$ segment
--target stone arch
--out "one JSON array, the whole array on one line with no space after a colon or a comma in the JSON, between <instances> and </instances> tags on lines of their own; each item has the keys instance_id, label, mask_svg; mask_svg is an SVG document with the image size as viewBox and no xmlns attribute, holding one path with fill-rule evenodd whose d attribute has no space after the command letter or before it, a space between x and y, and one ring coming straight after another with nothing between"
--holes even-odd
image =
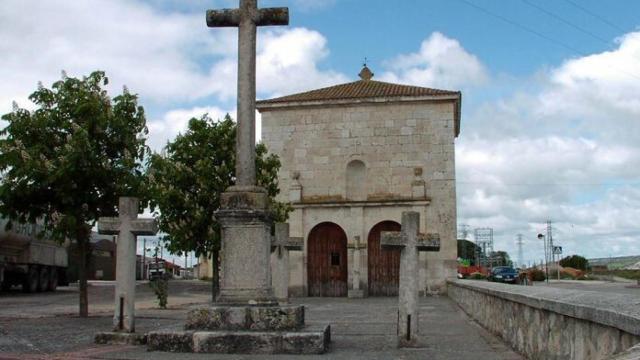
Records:
<instances>
[{"instance_id":1,"label":"stone arch","mask_svg":"<svg viewBox=\"0 0 640 360\"><path fill-rule=\"evenodd\" d=\"M344 230L338 225L332 222L323 222L313 227L308 236L307 243L307 268L308 296L335 297L340 297L347 296L347 282L348 278L347 265L347 236Z\"/></svg>"},{"instance_id":2,"label":"stone arch","mask_svg":"<svg viewBox=\"0 0 640 360\"><path fill-rule=\"evenodd\" d=\"M367 169L365 163L360 160L352 160L347 164L346 173L346 199L354 201L361 201L366 200L367 195L366 184L366 177Z\"/></svg>"},{"instance_id":3,"label":"stone arch","mask_svg":"<svg viewBox=\"0 0 640 360\"><path fill-rule=\"evenodd\" d=\"M368 292L369 296L397 296L399 287L399 279L400 249L382 249L380 246L380 240L381 232L386 231L400 231L401 226L398 222L386 220L378 223L370 230L368 235L367 250L368 274Z\"/></svg>"}]
</instances>

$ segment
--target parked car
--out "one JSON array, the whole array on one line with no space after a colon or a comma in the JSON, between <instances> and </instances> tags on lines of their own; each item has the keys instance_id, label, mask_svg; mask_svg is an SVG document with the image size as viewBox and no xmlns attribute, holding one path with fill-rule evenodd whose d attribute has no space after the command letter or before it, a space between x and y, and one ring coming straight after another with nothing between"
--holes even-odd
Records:
<instances>
[{"instance_id":1,"label":"parked car","mask_svg":"<svg viewBox=\"0 0 640 360\"><path fill-rule=\"evenodd\" d=\"M487 279L488 281L508 283L516 283L518 279L518 271L512 267L506 266L499 266L501 267L496 267L491 270Z\"/></svg>"}]
</instances>

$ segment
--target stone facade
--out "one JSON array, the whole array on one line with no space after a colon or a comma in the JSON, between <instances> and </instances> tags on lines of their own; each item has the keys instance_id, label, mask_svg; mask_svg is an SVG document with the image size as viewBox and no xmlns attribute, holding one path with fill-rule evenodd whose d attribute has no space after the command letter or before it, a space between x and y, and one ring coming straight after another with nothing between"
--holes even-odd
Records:
<instances>
[{"instance_id":1,"label":"stone facade","mask_svg":"<svg viewBox=\"0 0 640 360\"><path fill-rule=\"evenodd\" d=\"M437 253L421 254L418 274L421 293L446 291L445 280L456 276L456 208L454 143L459 131L460 96L458 92L443 96L380 96L367 98L300 101L258 102L257 108L262 114L262 139L270 151L280 157L282 164L278 178L281 191L278 200L292 203L294 210L289 219L291 236L305 238L304 251L290 253L290 293L294 296L308 295L307 271L309 234L318 224L330 222L339 226L347 235L348 257L348 289L354 289L353 279L358 278L360 283L355 289L363 289L366 296L368 281L367 240L371 229L380 222L389 221L400 223L402 211L418 211L422 220L420 232L441 234L441 250ZM367 85L367 79L352 84L359 86ZM353 258L354 252L359 255L359 261ZM370 81L370 83L389 85L385 83ZM359 252L357 243L364 247Z\"/></svg>"}]
</instances>

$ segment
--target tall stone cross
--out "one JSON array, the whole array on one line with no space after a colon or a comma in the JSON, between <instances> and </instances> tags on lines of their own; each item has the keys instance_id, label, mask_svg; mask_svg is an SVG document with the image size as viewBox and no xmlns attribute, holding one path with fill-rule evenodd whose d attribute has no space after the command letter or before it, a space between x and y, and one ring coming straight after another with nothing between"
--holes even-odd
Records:
<instances>
[{"instance_id":1,"label":"tall stone cross","mask_svg":"<svg viewBox=\"0 0 640 360\"><path fill-rule=\"evenodd\" d=\"M100 218L98 222L98 230L99 234L118 235L117 244L116 277L115 302L115 308L113 321L114 331L131 333L135 332L135 297L136 275L136 236L143 235L156 235L158 228L155 219L137 219L139 204L138 198L128 197L119 197L119 218Z\"/></svg>"},{"instance_id":2,"label":"tall stone cross","mask_svg":"<svg viewBox=\"0 0 640 360\"><path fill-rule=\"evenodd\" d=\"M399 290L398 333L398 346L403 347L417 346L418 334L418 252L423 251L440 251L440 239L438 234L419 234L419 212L402 212L402 219L401 232L381 232L381 247L401 248Z\"/></svg>"},{"instance_id":3,"label":"tall stone cross","mask_svg":"<svg viewBox=\"0 0 640 360\"><path fill-rule=\"evenodd\" d=\"M206 15L207 25L211 27L239 27L238 64L237 124L236 151L236 184L221 195L220 208L215 215L222 228L221 254L222 274L220 281L220 292L216 299L216 303L230 305L271 306L277 304L277 300L273 293L270 262L271 234L271 221L267 211L268 197L265 190L256 185L255 154L256 49L257 27L269 25L288 25L289 17L288 8L270 8L258 9L257 0L241 0L239 9L208 10Z\"/></svg>"},{"instance_id":4,"label":"tall stone cross","mask_svg":"<svg viewBox=\"0 0 640 360\"><path fill-rule=\"evenodd\" d=\"M289 295L288 291L289 281L289 251L295 250L299 251L303 250L304 243L304 239L300 237L289 237L289 223L275 223L275 235L272 244L272 252L276 252L272 262L272 282L274 290L274 294L280 303L288 302Z\"/></svg>"},{"instance_id":5,"label":"tall stone cross","mask_svg":"<svg viewBox=\"0 0 640 360\"><path fill-rule=\"evenodd\" d=\"M206 19L208 27L239 27L238 64L237 125L236 152L236 186L256 186L255 157L255 127L256 75L256 40L257 26L280 25L289 25L289 15L288 8L268 8L258 9L256 0L240 0L240 7L237 9L207 10Z\"/></svg>"}]
</instances>

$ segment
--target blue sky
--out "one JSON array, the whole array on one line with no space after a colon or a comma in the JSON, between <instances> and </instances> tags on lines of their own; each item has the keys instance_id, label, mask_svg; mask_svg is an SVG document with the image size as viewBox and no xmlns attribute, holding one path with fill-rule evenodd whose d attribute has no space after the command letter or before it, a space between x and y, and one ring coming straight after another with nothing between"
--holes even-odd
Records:
<instances>
[{"instance_id":1,"label":"blue sky","mask_svg":"<svg viewBox=\"0 0 640 360\"><path fill-rule=\"evenodd\" d=\"M549 217L555 222L556 238L567 252L594 257L640 254L640 141L640 36L639 1L551 0L396 0L261 0L260 6L290 6L291 26L260 30L258 53L258 96L264 98L355 80L365 57L379 80L463 91L462 133L457 142L458 224L494 228L497 248L507 250L516 258L515 235L521 232L525 238L525 261L540 261L543 248L534 237ZM29 108L26 98L40 80L47 85L59 78L61 69L76 77L100 68L111 78L110 91L119 91L123 84L138 94L147 112L151 146L157 150L185 128L188 118L208 112L215 118L235 109L235 29L206 29L204 18L205 9L238 6L235 0L76 0L4 0L0 4L0 113L10 112L12 100Z\"/></svg>"}]
</instances>

